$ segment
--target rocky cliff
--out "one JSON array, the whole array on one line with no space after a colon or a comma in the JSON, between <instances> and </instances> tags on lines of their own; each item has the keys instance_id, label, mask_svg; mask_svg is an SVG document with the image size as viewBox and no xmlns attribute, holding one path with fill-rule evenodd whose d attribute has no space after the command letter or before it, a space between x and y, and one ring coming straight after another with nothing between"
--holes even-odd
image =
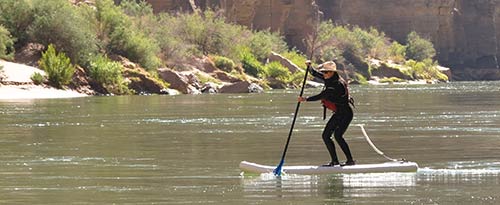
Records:
<instances>
[{"instance_id":1,"label":"rocky cliff","mask_svg":"<svg viewBox=\"0 0 500 205\"><path fill-rule=\"evenodd\" d=\"M437 52L437 58L439 63L452 68L455 80L500 80L499 58L500 38L500 0L314 0L188 0L147 0L153 7L156 12L165 11L193 11L193 7L202 9L209 8L220 8L226 11L227 18L232 21L256 29L269 29L282 32L289 43L301 49L305 48L303 40L310 30L317 9L321 10L323 20L329 19L340 24L351 24L366 28L373 27L383 31L390 37L404 44L407 33L415 31L433 41ZM313 2L319 6L313 6Z\"/></svg>"}]
</instances>

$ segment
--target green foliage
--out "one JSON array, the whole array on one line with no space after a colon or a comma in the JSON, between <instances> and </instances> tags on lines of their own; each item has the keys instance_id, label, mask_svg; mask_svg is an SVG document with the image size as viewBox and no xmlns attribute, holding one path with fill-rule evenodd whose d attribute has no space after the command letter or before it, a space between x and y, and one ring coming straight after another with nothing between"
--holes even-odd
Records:
<instances>
[{"instance_id":1,"label":"green foliage","mask_svg":"<svg viewBox=\"0 0 500 205\"><path fill-rule=\"evenodd\" d=\"M384 78L383 78L378 81L381 83L387 83L392 84L398 82L405 82L407 81L402 79L395 77L386 78L388 77Z\"/></svg>"},{"instance_id":2,"label":"green foliage","mask_svg":"<svg viewBox=\"0 0 500 205\"><path fill-rule=\"evenodd\" d=\"M62 86L69 84L75 71L74 67L71 63L69 58L63 53L57 53L56 50L52 44L49 44L48 48L42 55L42 57L39 62L40 67L47 72L48 76L48 81L53 85L59 88L62 88Z\"/></svg>"},{"instance_id":3,"label":"green foliage","mask_svg":"<svg viewBox=\"0 0 500 205\"><path fill-rule=\"evenodd\" d=\"M255 57L261 62L268 58L272 51L280 53L287 51L287 46L282 37L277 34L278 33L273 33L269 31L259 31L251 35L249 44L248 45Z\"/></svg>"},{"instance_id":4,"label":"green foliage","mask_svg":"<svg viewBox=\"0 0 500 205\"><path fill-rule=\"evenodd\" d=\"M396 63L401 63L405 61L406 53L406 46L402 45L395 41L396 42L393 42L389 48L389 59L395 62Z\"/></svg>"},{"instance_id":5,"label":"green foliage","mask_svg":"<svg viewBox=\"0 0 500 205\"><path fill-rule=\"evenodd\" d=\"M220 84L221 82L221 81L209 75L204 75L199 72L196 72L195 74L198 79L202 85L207 84L205 83L211 82L216 84Z\"/></svg>"},{"instance_id":6,"label":"green foliage","mask_svg":"<svg viewBox=\"0 0 500 205\"><path fill-rule=\"evenodd\" d=\"M0 26L0 59L5 59L12 60L14 55L14 42L10 34L10 32L1 25Z\"/></svg>"},{"instance_id":7,"label":"green foliage","mask_svg":"<svg viewBox=\"0 0 500 205\"><path fill-rule=\"evenodd\" d=\"M120 7L124 12L126 14L129 16L140 17L149 16L153 15L153 9L151 5L144 0L137 1L135 0L122 0L120 3Z\"/></svg>"},{"instance_id":8,"label":"green foliage","mask_svg":"<svg viewBox=\"0 0 500 205\"><path fill-rule=\"evenodd\" d=\"M229 73L233 71L236 67L236 65L233 60L230 59L226 57L220 56L214 55L216 56L211 56L214 62L216 67L224 71Z\"/></svg>"},{"instance_id":9,"label":"green foliage","mask_svg":"<svg viewBox=\"0 0 500 205\"><path fill-rule=\"evenodd\" d=\"M131 23L132 21L124 12L120 7L116 6L112 0L96 0L96 15L97 23L96 27L98 31L100 43L108 52L122 55L139 64L147 69L152 70L157 69L161 64L161 60L155 55L159 52L159 48L156 44L155 40L147 35Z\"/></svg>"},{"instance_id":10,"label":"green foliage","mask_svg":"<svg viewBox=\"0 0 500 205\"><path fill-rule=\"evenodd\" d=\"M17 44L23 45L28 39L28 34L26 31L31 24L33 20L34 16L32 7L27 0L0 0L0 25L3 25L17 40Z\"/></svg>"},{"instance_id":11,"label":"green foliage","mask_svg":"<svg viewBox=\"0 0 500 205\"><path fill-rule=\"evenodd\" d=\"M33 4L34 18L33 23L28 27L28 32L35 42L41 43L45 45L52 44L56 46L60 51L67 53L72 60L77 63L84 63L88 62L90 55L97 52L97 46L96 35L90 24L78 7L73 6L68 0L53 0L49 1L43 0L32 0Z\"/></svg>"},{"instance_id":12,"label":"green foliage","mask_svg":"<svg viewBox=\"0 0 500 205\"><path fill-rule=\"evenodd\" d=\"M34 83L34 84L38 85L42 84L45 80L45 77L41 74L38 72L36 72L30 77L31 79Z\"/></svg>"},{"instance_id":13,"label":"green foliage","mask_svg":"<svg viewBox=\"0 0 500 205\"><path fill-rule=\"evenodd\" d=\"M301 86L302 83L304 78L305 72L296 72L292 74L291 73L290 77L289 77L287 82L291 84L296 87Z\"/></svg>"},{"instance_id":14,"label":"green foliage","mask_svg":"<svg viewBox=\"0 0 500 205\"><path fill-rule=\"evenodd\" d=\"M250 49L245 49L240 53L241 63L245 73L246 73L255 77L259 77L259 73L260 75L263 71L263 66L249 50Z\"/></svg>"},{"instance_id":15,"label":"green foliage","mask_svg":"<svg viewBox=\"0 0 500 205\"><path fill-rule=\"evenodd\" d=\"M436 54L436 50L434 48L432 43L428 40L421 37L414 31L407 35L407 44L406 55L408 59L412 59L418 61L422 61L426 59L430 59L434 58Z\"/></svg>"},{"instance_id":16,"label":"green foliage","mask_svg":"<svg viewBox=\"0 0 500 205\"><path fill-rule=\"evenodd\" d=\"M102 85L108 92L118 94L123 94L128 92L122 76L122 71L123 69L121 64L117 62L112 61L106 57L101 55L97 55L99 56L94 57L90 64L89 69L89 76L96 82Z\"/></svg>"},{"instance_id":17,"label":"green foliage","mask_svg":"<svg viewBox=\"0 0 500 205\"><path fill-rule=\"evenodd\" d=\"M305 68L305 63L307 59L307 57L299 52L300 51L293 50L289 50L291 51L288 51L281 53L282 56L291 61L300 68Z\"/></svg>"},{"instance_id":18,"label":"green foliage","mask_svg":"<svg viewBox=\"0 0 500 205\"><path fill-rule=\"evenodd\" d=\"M341 56L345 58L357 56L364 58L372 57L371 58L385 59L389 57L389 53L388 53L390 45L384 33L379 31L375 28L371 28L367 30L362 29L356 26L352 27L344 26L335 26L331 21L321 22L318 37L318 41L317 45L319 52L320 60L325 61L336 59L340 59Z\"/></svg>"},{"instance_id":19,"label":"green foliage","mask_svg":"<svg viewBox=\"0 0 500 205\"><path fill-rule=\"evenodd\" d=\"M356 72L355 75L354 79L358 82L363 85L368 84L368 80L361 74Z\"/></svg>"},{"instance_id":20,"label":"green foliage","mask_svg":"<svg viewBox=\"0 0 500 205\"><path fill-rule=\"evenodd\" d=\"M432 61L431 59L426 59L423 61L419 62L412 60L407 61L405 65L411 68L411 72L412 74L415 78L424 79L430 80L435 79L442 81L448 81L448 77L444 74L439 71L437 67L438 66L436 61Z\"/></svg>"},{"instance_id":21,"label":"green foliage","mask_svg":"<svg viewBox=\"0 0 500 205\"><path fill-rule=\"evenodd\" d=\"M285 67L280 63L275 61L275 62L268 63L268 64L264 66L263 72L263 76L270 78L273 78L283 82L288 82L289 78L290 78L291 72Z\"/></svg>"}]
</instances>

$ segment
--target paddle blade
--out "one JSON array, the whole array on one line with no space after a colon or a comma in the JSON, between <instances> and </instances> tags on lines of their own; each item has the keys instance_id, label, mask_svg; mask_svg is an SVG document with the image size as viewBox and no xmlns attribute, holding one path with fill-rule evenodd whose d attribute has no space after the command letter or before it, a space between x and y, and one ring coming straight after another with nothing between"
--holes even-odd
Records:
<instances>
[{"instance_id":1,"label":"paddle blade","mask_svg":"<svg viewBox=\"0 0 500 205\"><path fill-rule=\"evenodd\" d=\"M282 171L282 167L284 163L284 160L281 160L281 162L279 164L276 168L276 169L273 170L274 175L277 176L281 176Z\"/></svg>"}]
</instances>

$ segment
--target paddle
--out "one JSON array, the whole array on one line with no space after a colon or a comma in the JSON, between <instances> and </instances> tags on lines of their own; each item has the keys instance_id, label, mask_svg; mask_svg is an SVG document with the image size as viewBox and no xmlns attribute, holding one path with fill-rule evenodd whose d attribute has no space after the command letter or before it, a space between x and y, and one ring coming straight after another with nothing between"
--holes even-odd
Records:
<instances>
[{"instance_id":1,"label":"paddle","mask_svg":"<svg viewBox=\"0 0 500 205\"><path fill-rule=\"evenodd\" d=\"M282 171L282 167L284 163L284 161L288 147L292 134L294 126L300 106L300 101L298 101L296 107L293 119L290 130L288 136L283 153L279 164L273 172L275 176L280 176ZM307 65L306 73L305 73L301 88L300 95L298 96L302 97L304 90L308 74L311 64L312 63L308 62Z\"/></svg>"},{"instance_id":2,"label":"paddle","mask_svg":"<svg viewBox=\"0 0 500 205\"><path fill-rule=\"evenodd\" d=\"M318 35L319 25L322 14L319 9L319 6L313 0L312 6L314 9L315 18L313 20L315 21L313 25L313 30L312 34L309 39L305 39L307 44L310 49L310 54L309 59L312 60L314 53L316 42ZM293 119L291 126L285 146L279 165L273 171L274 175L277 176L281 176L282 169L284 162L284 161L288 147L292 134L295 123L300 106L300 101L298 101L296 107ZM311 67L311 61L306 62L307 66L302 85L299 97L302 97L304 90L309 70L309 69L313 69Z\"/></svg>"}]
</instances>

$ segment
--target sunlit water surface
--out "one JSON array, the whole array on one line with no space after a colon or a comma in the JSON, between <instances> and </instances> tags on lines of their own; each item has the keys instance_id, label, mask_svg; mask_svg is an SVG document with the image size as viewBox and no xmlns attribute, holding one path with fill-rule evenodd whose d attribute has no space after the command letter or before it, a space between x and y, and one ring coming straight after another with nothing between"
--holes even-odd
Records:
<instances>
[{"instance_id":1,"label":"sunlit water surface","mask_svg":"<svg viewBox=\"0 0 500 205\"><path fill-rule=\"evenodd\" d=\"M356 101L354 124L363 124L373 142L389 156L417 162L420 167L417 173L346 174L309 176L287 175L277 178L271 174L255 175L242 174L237 165L243 160L272 165L278 165L295 109L297 90L274 91L263 94L97 97L68 99L0 101L0 204L84 204L88 203L121 204L329 204L340 203L353 204L500 204L500 82L467 82L432 85L350 86ZM314 102L302 105L286 159L286 165L318 165L328 161L328 155L320 136L324 125L320 105ZM352 125L345 136L358 163L385 162L365 141L359 128ZM320 90L306 90L306 95L312 95Z\"/></svg>"}]
</instances>

